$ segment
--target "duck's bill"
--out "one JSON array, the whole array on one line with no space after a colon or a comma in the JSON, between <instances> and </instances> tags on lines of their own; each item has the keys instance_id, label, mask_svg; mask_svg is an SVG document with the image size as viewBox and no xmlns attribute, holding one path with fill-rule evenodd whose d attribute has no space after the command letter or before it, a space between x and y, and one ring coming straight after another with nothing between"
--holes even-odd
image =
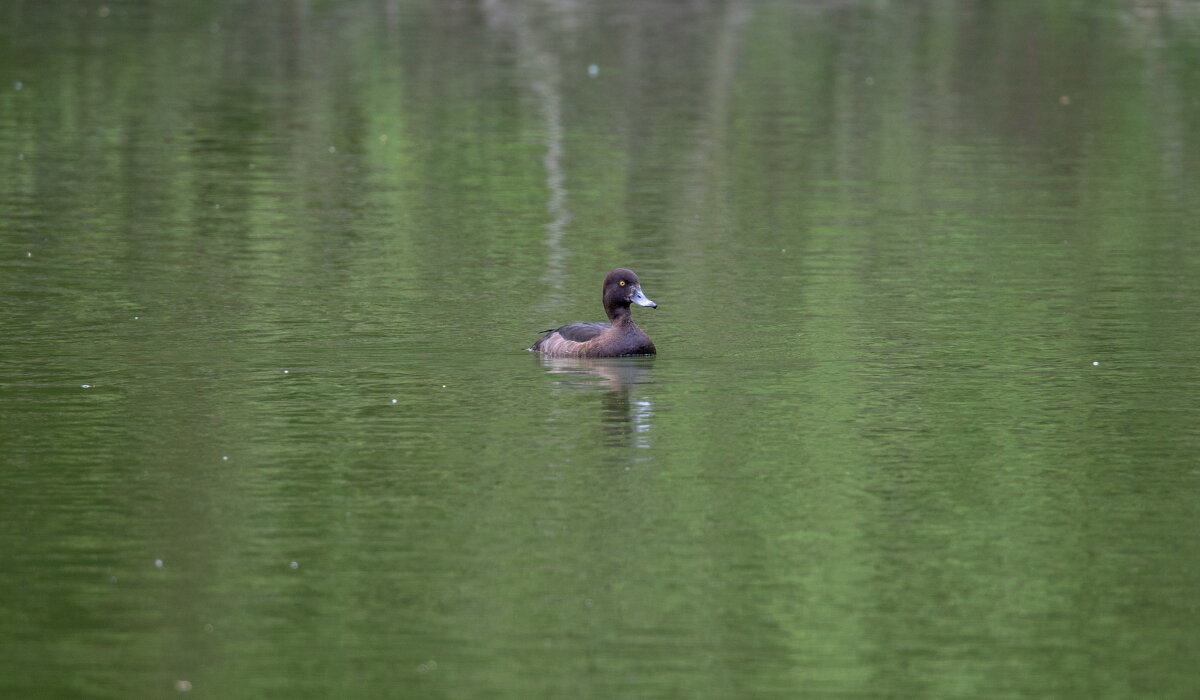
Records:
<instances>
[{"instance_id":1,"label":"duck's bill","mask_svg":"<svg viewBox=\"0 0 1200 700\"><path fill-rule=\"evenodd\" d=\"M635 291L635 293L630 301L633 303L643 307L657 308L657 304L645 296L640 288Z\"/></svg>"}]
</instances>

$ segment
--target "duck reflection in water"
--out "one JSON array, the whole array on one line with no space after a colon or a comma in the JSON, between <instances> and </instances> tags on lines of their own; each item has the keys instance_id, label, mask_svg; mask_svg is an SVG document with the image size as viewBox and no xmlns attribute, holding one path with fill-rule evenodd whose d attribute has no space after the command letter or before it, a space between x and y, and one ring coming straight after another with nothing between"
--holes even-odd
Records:
<instances>
[{"instance_id":1,"label":"duck reflection in water","mask_svg":"<svg viewBox=\"0 0 1200 700\"><path fill-rule=\"evenodd\" d=\"M550 374L562 375L558 386L571 391L588 391L601 393L602 423L606 445L644 448L649 446L649 434L654 413L651 401L641 392L634 392L635 387L649 383L653 359L648 357L598 358L577 358L540 355L538 359Z\"/></svg>"}]
</instances>

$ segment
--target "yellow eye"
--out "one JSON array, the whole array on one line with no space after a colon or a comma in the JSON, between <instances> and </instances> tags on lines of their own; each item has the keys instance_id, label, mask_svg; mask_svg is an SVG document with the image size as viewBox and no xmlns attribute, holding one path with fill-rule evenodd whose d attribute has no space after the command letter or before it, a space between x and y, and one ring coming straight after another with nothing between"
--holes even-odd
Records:
<instances>
[{"instance_id":1,"label":"yellow eye","mask_svg":"<svg viewBox=\"0 0 1200 700\"><path fill-rule=\"evenodd\" d=\"M621 287L626 286L626 282L625 281L620 281L619 283Z\"/></svg>"}]
</instances>

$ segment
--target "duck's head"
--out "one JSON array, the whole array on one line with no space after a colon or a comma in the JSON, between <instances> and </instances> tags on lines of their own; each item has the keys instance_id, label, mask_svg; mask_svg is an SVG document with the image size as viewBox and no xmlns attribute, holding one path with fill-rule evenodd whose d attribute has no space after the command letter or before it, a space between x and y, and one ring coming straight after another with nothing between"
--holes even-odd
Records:
<instances>
[{"instance_id":1,"label":"duck's head","mask_svg":"<svg viewBox=\"0 0 1200 700\"><path fill-rule=\"evenodd\" d=\"M657 304L645 296L642 290L638 276L631 270L623 268L618 268L611 271L604 280L603 293L603 301L606 309L621 307L628 308L632 303L644 307L656 308Z\"/></svg>"}]
</instances>

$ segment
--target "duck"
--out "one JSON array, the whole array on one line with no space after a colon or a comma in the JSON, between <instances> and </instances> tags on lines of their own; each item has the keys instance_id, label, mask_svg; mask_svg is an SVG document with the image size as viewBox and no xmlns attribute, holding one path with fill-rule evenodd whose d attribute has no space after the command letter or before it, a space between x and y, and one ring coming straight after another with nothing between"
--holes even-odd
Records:
<instances>
[{"instance_id":1,"label":"duck","mask_svg":"<svg viewBox=\"0 0 1200 700\"><path fill-rule=\"evenodd\" d=\"M607 358L656 354L656 348L648 336L633 322L630 310L631 305L657 309L657 304L644 295L638 276L627 268L615 268L604 278L602 301L609 322L578 322L543 331L544 335L527 350L551 357Z\"/></svg>"}]
</instances>

